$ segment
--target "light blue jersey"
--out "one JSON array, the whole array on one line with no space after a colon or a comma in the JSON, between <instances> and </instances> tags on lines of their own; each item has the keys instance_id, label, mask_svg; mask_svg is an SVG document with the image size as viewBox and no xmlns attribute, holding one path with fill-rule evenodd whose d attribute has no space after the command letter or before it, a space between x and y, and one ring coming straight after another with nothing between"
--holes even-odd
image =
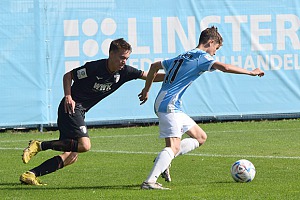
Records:
<instances>
[{"instance_id":1,"label":"light blue jersey","mask_svg":"<svg viewBox=\"0 0 300 200\"><path fill-rule=\"evenodd\" d=\"M182 112L182 105L181 98L185 91L193 81L206 71L211 71L215 70L212 67L213 63L216 62L213 57L204 51L197 48L186 52L174 58L162 61L162 65L165 71L165 77L161 89L158 94L156 98L155 105L155 112L161 112L165 113L176 112Z\"/></svg>"}]
</instances>

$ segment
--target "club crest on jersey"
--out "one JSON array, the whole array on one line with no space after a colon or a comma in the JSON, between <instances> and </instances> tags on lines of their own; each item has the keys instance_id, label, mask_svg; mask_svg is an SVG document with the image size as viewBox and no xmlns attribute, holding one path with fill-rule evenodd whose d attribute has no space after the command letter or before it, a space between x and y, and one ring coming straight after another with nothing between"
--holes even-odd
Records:
<instances>
[{"instance_id":1,"label":"club crest on jersey","mask_svg":"<svg viewBox=\"0 0 300 200\"><path fill-rule=\"evenodd\" d=\"M120 78L120 74L118 73L117 72L114 76L115 83L117 83L118 82Z\"/></svg>"},{"instance_id":2,"label":"club crest on jersey","mask_svg":"<svg viewBox=\"0 0 300 200\"><path fill-rule=\"evenodd\" d=\"M81 126L79 127L82 133L86 134L87 133L87 129L86 126Z\"/></svg>"},{"instance_id":3,"label":"club crest on jersey","mask_svg":"<svg viewBox=\"0 0 300 200\"><path fill-rule=\"evenodd\" d=\"M82 79L87 77L86 69L84 68L77 71L77 77L78 79Z\"/></svg>"}]
</instances>

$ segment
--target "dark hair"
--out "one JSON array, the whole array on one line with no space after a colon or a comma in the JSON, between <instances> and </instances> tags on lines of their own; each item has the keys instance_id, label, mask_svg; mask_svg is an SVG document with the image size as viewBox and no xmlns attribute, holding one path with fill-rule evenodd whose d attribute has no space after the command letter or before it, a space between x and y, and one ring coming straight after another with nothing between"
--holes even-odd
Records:
<instances>
[{"instance_id":1,"label":"dark hair","mask_svg":"<svg viewBox=\"0 0 300 200\"><path fill-rule=\"evenodd\" d=\"M118 38L120 39L113 40L110 45L109 50L109 52L113 51L115 52L120 50L120 49L132 51L131 45L122 38Z\"/></svg>"},{"instance_id":2,"label":"dark hair","mask_svg":"<svg viewBox=\"0 0 300 200\"><path fill-rule=\"evenodd\" d=\"M209 28L207 28L201 32L199 40L199 45L202 44L203 44L207 43L210 39L215 41L217 43L221 45L222 45L223 41L223 39L219 32L218 31L217 27L213 26Z\"/></svg>"}]
</instances>

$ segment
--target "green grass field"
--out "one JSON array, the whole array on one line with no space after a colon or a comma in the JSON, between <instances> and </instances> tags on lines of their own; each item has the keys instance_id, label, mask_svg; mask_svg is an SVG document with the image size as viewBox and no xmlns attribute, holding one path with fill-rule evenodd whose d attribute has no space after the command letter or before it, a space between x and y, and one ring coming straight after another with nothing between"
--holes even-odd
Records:
<instances>
[{"instance_id":1,"label":"green grass field","mask_svg":"<svg viewBox=\"0 0 300 200\"><path fill-rule=\"evenodd\" d=\"M219 199L300 199L300 120L282 120L278 121L240 122L213 123L199 124L208 133L208 140L203 146L188 154L180 156L173 160L171 169L172 183L165 183L161 178L157 181L172 189L168 191L154 191L140 190L139 186L147 176L153 164L153 160L157 154L164 146L164 141L158 138L158 126L119 128L102 128L89 130L92 143L92 151L79 155L78 162L49 175L41 177L42 181L48 184L47 186L36 186L20 185L19 180L20 174L38 165L46 159L58 154L58 152L48 150L40 153L27 164L23 164L21 158L22 151L27 145L30 139L50 140L58 138L58 131L40 133L36 131L23 133L9 132L0 133L1 166L0 187L0 199L127 199ZM235 183L230 174L230 167L237 160L242 158L250 160L255 166L257 173L255 179L249 183Z\"/></svg>"}]
</instances>

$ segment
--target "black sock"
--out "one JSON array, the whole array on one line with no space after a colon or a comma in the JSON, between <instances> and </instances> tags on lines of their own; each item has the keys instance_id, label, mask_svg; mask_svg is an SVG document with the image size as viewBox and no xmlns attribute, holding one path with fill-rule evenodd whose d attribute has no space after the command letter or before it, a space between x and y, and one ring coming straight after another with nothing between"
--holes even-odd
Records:
<instances>
[{"instance_id":1,"label":"black sock","mask_svg":"<svg viewBox=\"0 0 300 200\"><path fill-rule=\"evenodd\" d=\"M58 151L69 152L77 152L78 150L78 142L77 140L69 139L64 139L66 140L61 140L45 141L41 143L41 146L42 150L46 150L50 149Z\"/></svg>"},{"instance_id":2,"label":"black sock","mask_svg":"<svg viewBox=\"0 0 300 200\"><path fill-rule=\"evenodd\" d=\"M59 169L60 169L64 167L64 164L62 158L60 156L56 156L54 157L49 159L44 162L40 165L30 170L29 171L33 172L37 177L40 176L41 176L54 172Z\"/></svg>"}]
</instances>

